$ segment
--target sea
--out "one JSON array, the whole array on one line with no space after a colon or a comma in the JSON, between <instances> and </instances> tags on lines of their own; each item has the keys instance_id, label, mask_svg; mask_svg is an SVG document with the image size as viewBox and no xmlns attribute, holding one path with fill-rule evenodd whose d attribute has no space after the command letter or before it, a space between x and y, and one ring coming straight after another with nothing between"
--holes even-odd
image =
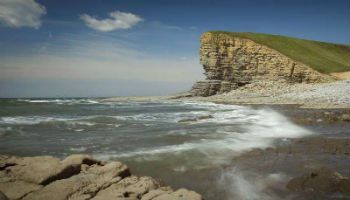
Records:
<instances>
[{"instance_id":1,"label":"sea","mask_svg":"<svg viewBox=\"0 0 350 200\"><path fill-rule=\"evenodd\" d=\"M22 156L51 155L63 158L71 154L91 154L95 159L108 160L118 160L127 164L133 174L153 177L159 181L176 189L183 187L194 190L204 195L205 199L220 199L224 200L249 198L250 199L278 199L275 195L268 194L260 188L261 180L248 179L240 169L233 167L235 158L253 149L264 149L288 143L290 139L311 136L315 131L294 124L290 119L277 110L267 106L260 107L236 105L227 105L204 102L173 100L131 101L106 101L102 99L86 98L62 98L58 99L0 99L0 154L6 154ZM265 178L269 180L269 184L277 184L285 177L279 173L267 174Z\"/></svg>"}]
</instances>

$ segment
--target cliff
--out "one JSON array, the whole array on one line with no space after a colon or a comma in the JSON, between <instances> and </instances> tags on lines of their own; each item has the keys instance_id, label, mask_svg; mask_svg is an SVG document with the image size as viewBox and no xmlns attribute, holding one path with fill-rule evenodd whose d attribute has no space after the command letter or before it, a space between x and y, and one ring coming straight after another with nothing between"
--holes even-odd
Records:
<instances>
[{"instance_id":1,"label":"cliff","mask_svg":"<svg viewBox=\"0 0 350 200\"><path fill-rule=\"evenodd\" d=\"M208 32L203 34L201 38L200 55L200 62L203 66L205 72L206 80L195 83L191 91L192 96L208 96L228 92L245 85L262 81L282 81L290 83L313 83L328 82L334 80L331 76L321 73L309 66L278 51L263 44L247 38L220 32Z\"/></svg>"}]
</instances>

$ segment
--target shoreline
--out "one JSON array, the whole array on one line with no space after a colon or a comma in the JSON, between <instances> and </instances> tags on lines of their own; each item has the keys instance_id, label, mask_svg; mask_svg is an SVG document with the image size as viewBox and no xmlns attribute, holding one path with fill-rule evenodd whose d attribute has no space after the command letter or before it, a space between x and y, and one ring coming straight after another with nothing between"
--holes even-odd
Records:
<instances>
[{"instance_id":1,"label":"shoreline","mask_svg":"<svg viewBox=\"0 0 350 200\"><path fill-rule=\"evenodd\" d=\"M310 130L318 134L297 138L288 138L283 131L288 131L284 125L283 121L279 121L280 127L284 127L277 132L285 136L275 140L271 147L251 149L237 156L233 154L220 152L229 160L227 164L209 166L202 169L197 162L195 168L174 168L171 164L162 164L163 160L159 161L158 166L152 161L128 159L120 160L128 165L138 177L132 176L126 180L136 184L146 176L150 176L159 183L164 183L177 190L184 187L202 194L205 199L216 199L217 195L222 199L229 199L240 195L231 193L230 186L236 181L243 180L253 189L254 195L262 194L275 199L296 195L302 199L309 196L303 193L312 190L316 190L311 195L319 195L319 188L312 186L303 189L298 182L299 180L311 173L321 173L330 178L326 180L311 180L317 182L317 185L332 184L332 181L347 181L349 176L343 163L350 163L348 130L350 130L350 109L318 109L302 108L298 105L285 105L275 104L271 105L251 104L249 109L260 109L269 111L268 107L286 117L295 124ZM145 101L150 100L161 101L170 97L126 97L112 99L116 101L141 100ZM53 182L69 182L72 177L83 177L87 174L80 165L80 173ZM335 188L348 196L350 189L336 184ZM14 166L0 162L6 174ZM103 169L105 165L104 163L94 167L88 164L87 169L94 168ZM339 174L340 179L332 180L333 174ZM229 186L219 184L222 177ZM37 177L42 177L42 172L32 173ZM193 177L193 181L186 179L182 180L184 176ZM110 158L107 162L114 162L119 158ZM75 195L80 195L80 191L85 192L85 186ZM254 188L257 181L261 188ZM174 136L170 141L175 140L179 136ZM121 189L134 188L134 186L123 188ZM194 120L200 120L208 118L198 118ZM212 180L205 183L206 178ZM26 155L35 157L36 154ZM48 171L55 172L56 168L54 169ZM49 184L42 187L50 186L51 180ZM127 192L128 195L136 194ZM62 159L60 163L65 163ZM49 166L52 162L47 162ZM201 184L196 180L200 180Z\"/></svg>"},{"instance_id":2,"label":"shoreline","mask_svg":"<svg viewBox=\"0 0 350 200\"><path fill-rule=\"evenodd\" d=\"M205 97L197 96L192 96L191 92L187 92L164 96L145 96L123 97L111 97L102 99L101 102L135 101L181 100L186 101L210 102L220 104L250 105L283 106L294 106L299 108L318 109L350 109L350 80L346 79L327 83L308 84L304 83L291 84L284 81L263 81L256 83L249 84L238 89L225 93Z\"/></svg>"},{"instance_id":3,"label":"shoreline","mask_svg":"<svg viewBox=\"0 0 350 200\"><path fill-rule=\"evenodd\" d=\"M300 84L291 84L281 81L263 81L258 83L246 85L236 90L232 90L231 92L205 97L182 97L181 99L220 103L228 104L247 105L252 105L256 104L263 105L297 105L301 108L326 109L350 109L350 80L342 80L328 83L310 84L298 83Z\"/></svg>"}]
</instances>

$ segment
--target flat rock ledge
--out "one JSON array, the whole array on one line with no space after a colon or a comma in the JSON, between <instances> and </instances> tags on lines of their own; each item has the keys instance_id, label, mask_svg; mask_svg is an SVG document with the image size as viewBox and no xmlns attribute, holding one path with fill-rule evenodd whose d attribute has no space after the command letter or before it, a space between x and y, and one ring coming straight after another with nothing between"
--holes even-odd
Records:
<instances>
[{"instance_id":1,"label":"flat rock ledge","mask_svg":"<svg viewBox=\"0 0 350 200\"><path fill-rule=\"evenodd\" d=\"M33 200L67 200L85 200L89 199L96 200L108 200L112 199L123 200L202 200L203 198L198 193L185 189L179 189L175 191L171 188L160 184L151 177L138 177L131 174L129 169L125 164L115 161L105 162L96 160L87 155L71 155L62 160L51 156L20 157L0 155L0 200L14 199Z\"/></svg>"}]
</instances>

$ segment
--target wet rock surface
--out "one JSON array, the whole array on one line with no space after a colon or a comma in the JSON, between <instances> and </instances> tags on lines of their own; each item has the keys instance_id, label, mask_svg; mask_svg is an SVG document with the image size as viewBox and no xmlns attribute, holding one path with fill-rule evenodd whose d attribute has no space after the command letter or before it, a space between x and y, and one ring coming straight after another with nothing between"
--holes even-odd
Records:
<instances>
[{"instance_id":1,"label":"wet rock surface","mask_svg":"<svg viewBox=\"0 0 350 200\"><path fill-rule=\"evenodd\" d=\"M191 122L195 122L203 120L211 119L214 117L211 115L203 115L205 116L200 116L197 118L188 118L179 120L178 122L182 123Z\"/></svg>"},{"instance_id":2,"label":"wet rock surface","mask_svg":"<svg viewBox=\"0 0 350 200\"><path fill-rule=\"evenodd\" d=\"M337 172L331 170L327 168L323 167L324 168L318 168L314 169L303 175L299 177L294 178L288 182L287 187L289 189L292 191L301 192L313 193L332 194L339 192L340 193L350 194L350 182L348 178L344 176Z\"/></svg>"},{"instance_id":3,"label":"wet rock surface","mask_svg":"<svg viewBox=\"0 0 350 200\"><path fill-rule=\"evenodd\" d=\"M163 199L186 200L202 200L201 195L185 189L180 189L175 191L169 187L164 187L151 177L138 177L131 175L129 169L125 164L116 161L106 162L102 162L94 159L87 155L72 155L62 160L51 156L22 157L18 157L2 155L0 158L0 200L11 199L36 200L45 199L59 200L70 199L77 199L81 200L86 199L129 199L127 200L135 199L150 200L155 199L159 200Z\"/></svg>"},{"instance_id":4,"label":"wet rock surface","mask_svg":"<svg viewBox=\"0 0 350 200\"><path fill-rule=\"evenodd\" d=\"M340 199L350 199L350 193L349 171L350 167L350 138L335 137L315 136L306 138L284 140L277 144L275 148L257 149L247 152L234 159L233 161L235 169L239 169L243 174L253 174L252 176L256 178L264 174L277 174L284 179L276 185L271 188L268 183L263 190L272 190L274 195L280 191L279 198L283 197L287 199Z\"/></svg>"}]
</instances>

